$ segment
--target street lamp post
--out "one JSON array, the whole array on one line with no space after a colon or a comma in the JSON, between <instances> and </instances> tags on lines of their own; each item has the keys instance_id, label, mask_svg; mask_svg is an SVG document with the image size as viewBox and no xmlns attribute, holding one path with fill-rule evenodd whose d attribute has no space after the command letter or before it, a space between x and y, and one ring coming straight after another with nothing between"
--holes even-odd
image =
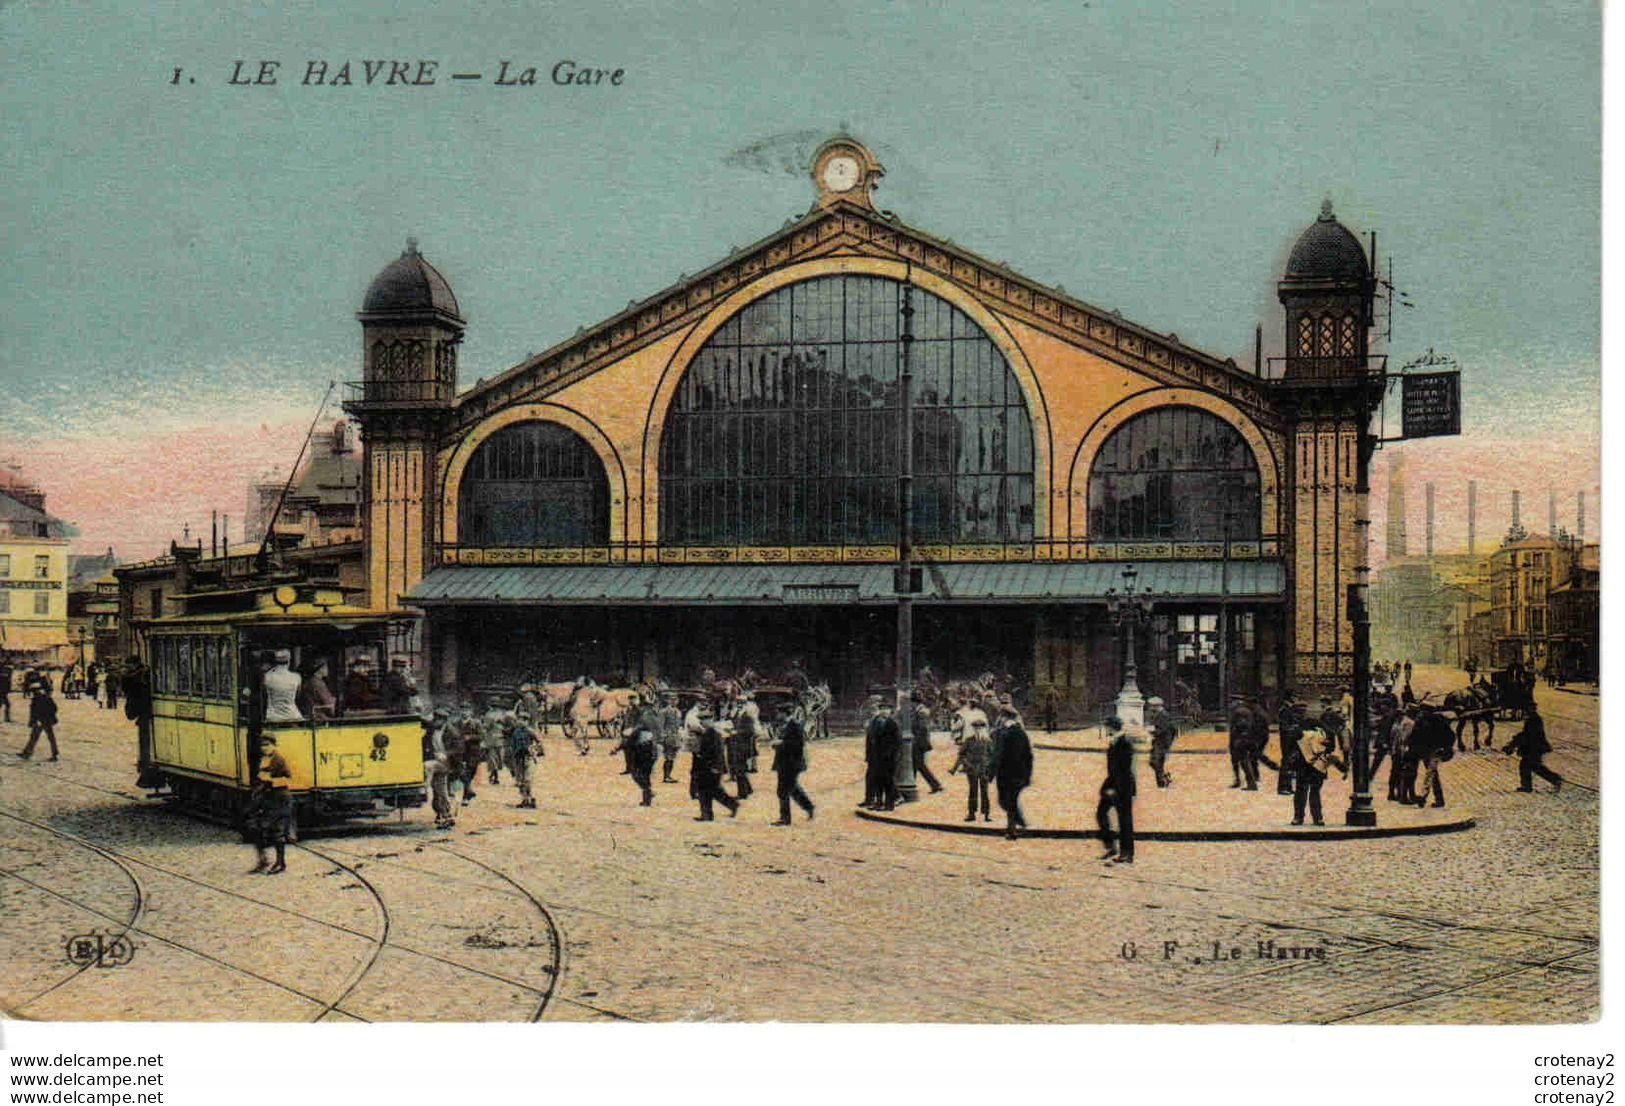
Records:
<instances>
[{"instance_id":1,"label":"street lamp post","mask_svg":"<svg viewBox=\"0 0 1625 1106\"><path fill-rule=\"evenodd\" d=\"M1351 722L1352 737L1350 750L1352 785L1346 825L1372 827L1378 823L1370 789L1371 720L1369 707L1371 659L1369 611L1368 607L1370 531L1369 502L1369 469L1378 441L1370 430L1370 412L1375 405L1363 394L1360 399L1356 450L1357 455L1355 492L1356 510L1354 522L1356 551L1355 582L1348 589L1347 604L1348 618L1352 625L1353 667L1353 718ZM1386 387L1380 377L1374 387ZM1367 382L1362 382L1362 388L1373 387Z\"/></svg>"},{"instance_id":2,"label":"street lamp post","mask_svg":"<svg viewBox=\"0 0 1625 1106\"><path fill-rule=\"evenodd\" d=\"M1145 700L1137 682L1136 633L1140 623L1150 621L1154 604L1153 596L1147 591L1136 591L1138 572L1130 562L1122 570L1123 590L1108 589L1105 596L1110 616L1123 631L1125 638L1124 682L1115 703L1115 713L1123 726L1143 727Z\"/></svg>"},{"instance_id":3,"label":"street lamp post","mask_svg":"<svg viewBox=\"0 0 1625 1106\"><path fill-rule=\"evenodd\" d=\"M913 596L916 589L916 571L913 566L913 416L911 348L914 340L912 321L914 313L912 284L904 282L900 314L899 386L900 390L898 509L899 533L898 562L894 584L897 605L896 692L896 716L900 735L895 778L899 798L906 803L918 800L918 790L912 763L913 678Z\"/></svg>"}]
</instances>

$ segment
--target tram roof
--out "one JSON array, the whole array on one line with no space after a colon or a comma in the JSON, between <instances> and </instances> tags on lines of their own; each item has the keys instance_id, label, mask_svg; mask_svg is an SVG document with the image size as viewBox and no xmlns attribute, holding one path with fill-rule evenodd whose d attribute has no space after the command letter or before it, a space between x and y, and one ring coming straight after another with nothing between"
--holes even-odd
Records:
<instances>
[{"instance_id":1,"label":"tram roof","mask_svg":"<svg viewBox=\"0 0 1625 1106\"><path fill-rule=\"evenodd\" d=\"M162 629L170 627L217 626L230 624L306 626L320 622L367 623L387 623L419 618L417 612L400 609L381 611L341 605L324 607L296 605L286 609L276 608L175 615L141 622L148 629Z\"/></svg>"},{"instance_id":2,"label":"tram roof","mask_svg":"<svg viewBox=\"0 0 1625 1106\"><path fill-rule=\"evenodd\" d=\"M470 604L651 606L655 605L765 605L888 604L894 602L893 565L731 565L551 566L448 566L433 570L402 600L415 606ZM924 564L920 601L930 604L1038 604L1104 600L1109 592L1122 590L1123 561L1064 563ZM1274 561L1167 560L1138 562L1137 591L1160 601L1228 598L1270 600L1284 596L1285 567Z\"/></svg>"}]
</instances>

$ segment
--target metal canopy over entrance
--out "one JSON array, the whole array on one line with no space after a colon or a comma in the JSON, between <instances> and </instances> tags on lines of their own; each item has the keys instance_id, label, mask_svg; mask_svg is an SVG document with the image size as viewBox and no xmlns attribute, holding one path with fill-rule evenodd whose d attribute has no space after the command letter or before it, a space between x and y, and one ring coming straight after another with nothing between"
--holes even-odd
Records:
<instances>
[{"instance_id":1,"label":"metal canopy over entrance","mask_svg":"<svg viewBox=\"0 0 1625 1106\"><path fill-rule=\"evenodd\" d=\"M414 606L509 604L642 606L649 605L761 605L888 604L895 601L891 565L733 565L443 567L432 572L403 599ZM1122 586L1122 562L924 565L924 589L916 598L925 603L1005 603L1036 604L1102 600L1109 590ZM1276 600L1284 596L1285 568L1276 562L1161 561L1140 564L1140 586L1161 601L1201 599Z\"/></svg>"}]
</instances>

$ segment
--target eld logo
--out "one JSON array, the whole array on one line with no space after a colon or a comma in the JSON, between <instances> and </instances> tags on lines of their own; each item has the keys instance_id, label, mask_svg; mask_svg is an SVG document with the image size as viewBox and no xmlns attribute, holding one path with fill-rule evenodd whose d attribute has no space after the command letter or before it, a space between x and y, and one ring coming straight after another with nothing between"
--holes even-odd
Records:
<instances>
[{"instance_id":1,"label":"eld logo","mask_svg":"<svg viewBox=\"0 0 1625 1106\"><path fill-rule=\"evenodd\" d=\"M66 954L69 962L82 967L94 967L108 969L124 966L133 960L134 944L127 936L113 934L91 933L70 937L66 944Z\"/></svg>"}]
</instances>

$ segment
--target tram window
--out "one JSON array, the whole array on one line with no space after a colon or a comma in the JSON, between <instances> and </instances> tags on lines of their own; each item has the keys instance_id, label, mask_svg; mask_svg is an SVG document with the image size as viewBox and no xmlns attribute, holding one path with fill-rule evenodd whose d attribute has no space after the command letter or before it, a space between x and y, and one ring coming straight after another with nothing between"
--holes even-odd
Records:
<instances>
[{"instance_id":1,"label":"tram window","mask_svg":"<svg viewBox=\"0 0 1625 1106\"><path fill-rule=\"evenodd\" d=\"M200 638L190 638L191 652L190 668L192 693L199 696L207 695L208 691L204 675L204 640Z\"/></svg>"},{"instance_id":2,"label":"tram window","mask_svg":"<svg viewBox=\"0 0 1625 1106\"><path fill-rule=\"evenodd\" d=\"M219 697L218 686L216 656L214 648L214 642L210 639L200 639L197 652L201 653L203 676L203 683L202 692L206 697L213 698Z\"/></svg>"},{"instance_id":3,"label":"tram window","mask_svg":"<svg viewBox=\"0 0 1625 1106\"><path fill-rule=\"evenodd\" d=\"M220 637L215 642L217 661L217 670L219 681L219 696L223 699L229 698L232 690L231 668L232 660L231 642L228 638Z\"/></svg>"},{"instance_id":4,"label":"tram window","mask_svg":"<svg viewBox=\"0 0 1625 1106\"><path fill-rule=\"evenodd\" d=\"M191 640L186 637L181 637L176 640L177 648L177 658L175 668L177 679L175 685L175 691L179 694L189 694L191 690L190 672L191 668Z\"/></svg>"}]
</instances>

